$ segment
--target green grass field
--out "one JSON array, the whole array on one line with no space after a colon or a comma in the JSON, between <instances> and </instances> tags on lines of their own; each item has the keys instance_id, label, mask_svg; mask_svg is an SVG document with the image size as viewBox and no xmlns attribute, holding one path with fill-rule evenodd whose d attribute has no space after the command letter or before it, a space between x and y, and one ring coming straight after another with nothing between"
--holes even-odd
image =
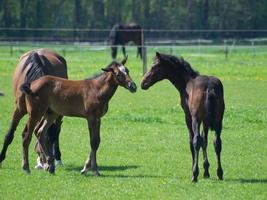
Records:
<instances>
[{"instance_id":1,"label":"green grass field","mask_svg":"<svg viewBox=\"0 0 267 200\"><path fill-rule=\"evenodd\" d=\"M101 142L98 154L98 163L102 177L93 177L91 173L81 177L80 172L89 151L88 133L86 121L78 118L64 118L60 141L64 166L56 169L55 175L51 175L44 171L38 171L34 169L36 155L33 149L34 137L30 147L30 157L31 175L25 175L21 168L22 152L21 132L26 120L26 116L21 122L16 132L14 140L7 152L7 157L0 170L0 199L267 199L267 137L266 133L267 117L267 47L259 47L262 53L251 54L251 48L241 48L233 50L226 60L222 48L203 48L201 55L196 47L178 47L173 50L176 55L181 54L187 60L202 74L214 75L220 78L224 85L226 106L222 136L223 145L222 156L222 163L224 170L224 181L218 181L216 174L216 158L213 146L213 131L209 135L208 155L210 162L211 179L203 179L202 156L200 156L200 172L198 184L191 183L191 154L189 148L188 135L178 93L174 87L167 81L160 82L147 91L143 91L139 88L142 75L142 62L135 57L135 49L130 50L127 66L130 70L130 74L139 87L137 93L133 94L120 87L110 102L108 113L102 118L101 135ZM4 91L5 96L0 98L0 143L1 147L10 122L14 103L11 82L14 69L20 55L33 47L13 47L11 56L9 47L0 46L0 90ZM65 55L68 64L69 79L82 79L97 73L110 62L110 50L105 50L80 48L76 47L47 47ZM148 53L148 63L150 63L155 51L169 53L169 48L149 48Z\"/></svg>"}]
</instances>

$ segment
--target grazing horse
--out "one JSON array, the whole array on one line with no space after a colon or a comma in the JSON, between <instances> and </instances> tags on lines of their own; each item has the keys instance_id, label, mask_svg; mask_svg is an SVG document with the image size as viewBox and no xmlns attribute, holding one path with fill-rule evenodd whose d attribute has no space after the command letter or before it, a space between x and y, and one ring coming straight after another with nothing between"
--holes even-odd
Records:
<instances>
[{"instance_id":1,"label":"grazing horse","mask_svg":"<svg viewBox=\"0 0 267 200\"><path fill-rule=\"evenodd\" d=\"M112 58L115 59L116 59L117 53L117 47L118 45L122 45L122 51L124 55L125 58L126 56L126 51L124 45L128 43L129 42L133 42L137 47L137 58L139 55L142 60L142 48L143 44L142 33L142 29L140 25L135 24L123 25L115 24L111 30L109 37L112 47L111 46L112 54Z\"/></svg>"},{"instance_id":2,"label":"grazing horse","mask_svg":"<svg viewBox=\"0 0 267 200\"><path fill-rule=\"evenodd\" d=\"M64 78L67 78L67 67L65 59L61 56L56 53L50 51L45 49L40 49L27 52L21 56L13 76L13 90L16 101L11 124L9 130L6 135L2 149L0 155L0 164L4 160L6 156L6 152L9 145L13 141L15 131L19 123L23 116L27 114L26 103L25 98L25 94L21 92L20 88L23 83L35 80L45 75L52 75ZM24 129L22 134L23 140L23 162L22 167L25 172L30 173L28 155L28 150L31 139L31 135L28 134L28 125L26 125ZM49 128L48 135L56 135L53 140L49 138L53 144L55 153L55 158L60 162L61 157L58 144L58 136L62 117L59 117L51 128ZM40 148L37 142L36 149Z\"/></svg>"},{"instance_id":3,"label":"grazing horse","mask_svg":"<svg viewBox=\"0 0 267 200\"><path fill-rule=\"evenodd\" d=\"M223 87L221 82L218 78L210 76L199 75L199 73L192 69L189 63L182 59L180 59L174 56L161 54L157 52L150 70L144 76L140 87L145 90L147 89L157 82L167 78L176 88L179 91L181 100L181 105L184 111L186 123L189 131L190 145L192 156L192 170L193 172L192 181L197 182L199 172L198 163L198 159L200 147L203 149L204 165L204 177L209 178L209 163L206 150L207 146L208 133L209 129L215 130L215 136L214 145L218 163L217 172L217 176L221 181L223 178L223 171L221 165L221 159L220 155L222 146L221 137L222 123L225 105L224 106ZM203 125L203 131L200 136L200 128L201 122Z\"/></svg>"},{"instance_id":4,"label":"grazing horse","mask_svg":"<svg viewBox=\"0 0 267 200\"><path fill-rule=\"evenodd\" d=\"M97 76L86 80L73 81L51 76L45 76L32 82L25 83L21 88L22 92L27 94L26 102L29 115L28 134L31 135L36 124L42 117L44 122L41 127L37 130L39 136L39 140L42 145L44 151L49 165L48 169L54 169L53 162L53 157L50 147L43 143L44 134L53 121L61 115L66 116L85 118L87 120L90 138L91 152L87 160L81 173L85 175L90 167L96 177L99 175L96 159L96 155L100 142L100 128L101 118L108 110L108 104L110 100L119 86L123 86L131 92L136 92L136 86L129 75L129 70L124 66L127 58L120 63L114 61L104 69L102 69L104 72Z\"/></svg>"},{"instance_id":5,"label":"grazing horse","mask_svg":"<svg viewBox=\"0 0 267 200\"><path fill-rule=\"evenodd\" d=\"M1 90L0 92L0 96L4 96L4 94Z\"/></svg>"}]
</instances>

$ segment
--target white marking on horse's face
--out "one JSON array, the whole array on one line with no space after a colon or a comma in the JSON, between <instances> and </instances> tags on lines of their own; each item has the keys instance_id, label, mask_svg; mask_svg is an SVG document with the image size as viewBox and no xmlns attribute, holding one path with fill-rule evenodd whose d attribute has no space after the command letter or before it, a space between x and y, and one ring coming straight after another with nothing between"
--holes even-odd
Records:
<instances>
[{"instance_id":1,"label":"white marking on horse's face","mask_svg":"<svg viewBox=\"0 0 267 200\"><path fill-rule=\"evenodd\" d=\"M118 67L121 72L125 75L127 75L126 69L125 66L122 65Z\"/></svg>"}]
</instances>

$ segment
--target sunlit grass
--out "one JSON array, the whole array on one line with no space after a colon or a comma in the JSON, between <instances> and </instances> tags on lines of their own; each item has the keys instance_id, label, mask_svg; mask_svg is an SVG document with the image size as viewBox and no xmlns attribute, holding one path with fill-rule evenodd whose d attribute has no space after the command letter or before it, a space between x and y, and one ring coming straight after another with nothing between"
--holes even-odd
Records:
<instances>
[{"instance_id":1,"label":"sunlit grass","mask_svg":"<svg viewBox=\"0 0 267 200\"><path fill-rule=\"evenodd\" d=\"M139 87L136 94L132 94L120 87L110 102L108 113L102 118L101 135L101 142L98 154L98 163L102 177L96 178L89 173L86 177L80 175L80 171L87 156L89 149L88 132L85 120L76 118L64 118L60 141L64 166L56 169L56 175L50 175L43 171L34 170L36 156L33 150L34 137L30 149L30 159L31 175L25 175L21 169L21 134L26 118L22 120L16 132L14 140L7 152L7 156L0 171L0 199L266 199L267 170L267 139L266 135L267 113L267 55L259 54L254 56L248 48L233 52L225 59L223 49L211 50L206 50L207 56L198 55L197 49L178 48L173 51L176 55L180 54L194 66L200 73L218 76L222 81L224 85L226 107L222 137L223 142L222 163L225 174L225 181L218 181L216 175L216 158L213 146L213 133L210 133L208 150L211 178L207 180L202 178L202 156L200 156L200 173L198 184L191 184L191 154L189 149L188 136L180 103L179 95L174 87L167 81L162 81L147 91L142 91L139 86L142 76L142 62L135 57L136 49L129 49L129 58L127 64L131 75ZM5 96L0 98L0 145L2 145L5 134L8 128L14 103L11 82L13 72L18 58L20 54L31 47L21 47L10 56L9 48L0 48L0 90L5 92ZM110 50L96 51L67 47L64 51L60 49L55 49L66 56L70 79L83 79L95 73L99 73L101 68L107 66L110 61ZM155 51L170 53L169 49L159 48L155 49L151 48L148 52L148 63L150 63Z\"/></svg>"}]
</instances>

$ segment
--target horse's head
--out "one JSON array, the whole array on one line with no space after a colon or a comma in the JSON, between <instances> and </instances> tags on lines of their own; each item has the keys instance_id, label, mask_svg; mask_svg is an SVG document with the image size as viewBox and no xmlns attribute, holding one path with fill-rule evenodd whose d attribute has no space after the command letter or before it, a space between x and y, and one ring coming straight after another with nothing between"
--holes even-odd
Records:
<instances>
[{"instance_id":1,"label":"horse's head","mask_svg":"<svg viewBox=\"0 0 267 200\"><path fill-rule=\"evenodd\" d=\"M102 70L106 72L110 72L112 73L115 80L117 84L121 86L126 88L127 89L131 92L133 93L136 92L137 88L136 84L134 82L130 76L129 74L129 70L124 66L127 60L127 57L121 61L121 63L114 61L107 67L103 69Z\"/></svg>"},{"instance_id":2,"label":"horse's head","mask_svg":"<svg viewBox=\"0 0 267 200\"><path fill-rule=\"evenodd\" d=\"M156 52L156 56L153 58L153 62L149 71L147 71L142 80L141 84L141 88L145 90L152 86L153 85L157 82L162 80L166 78L168 78L168 64L164 59L160 53Z\"/></svg>"}]
</instances>

